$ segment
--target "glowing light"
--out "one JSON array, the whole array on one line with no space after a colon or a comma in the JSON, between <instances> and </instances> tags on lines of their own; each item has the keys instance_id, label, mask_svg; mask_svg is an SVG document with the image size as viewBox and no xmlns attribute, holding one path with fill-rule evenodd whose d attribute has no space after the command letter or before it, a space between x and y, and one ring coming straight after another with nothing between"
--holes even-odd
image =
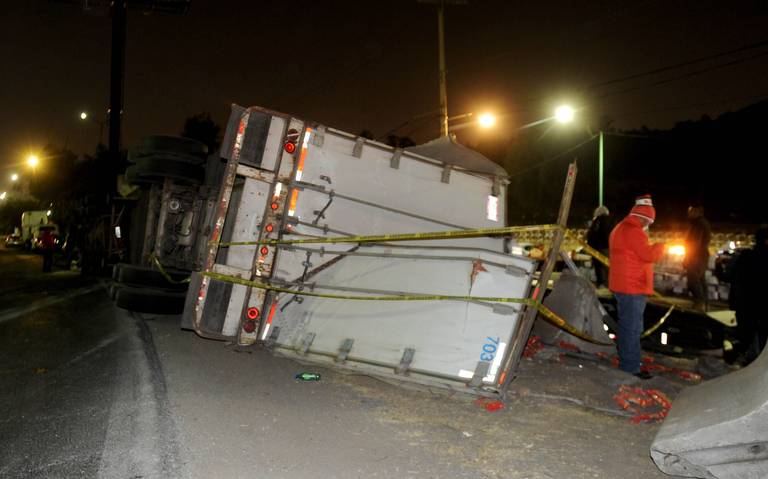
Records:
<instances>
[{"instance_id":1,"label":"glowing light","mask_svg":"<svg viewBox=\"0 0 768 479\"><path fill-rule=\"evenodd\" d=\"M668 254L672 255L673 256L681 256L679 257L685 256L686 252L685 247L684 245L675 244L677 245L672 245L668 246Z\"/></svg>"},{"instance_id":2,"label":"glowing light","mask_svg":"<svg viewBox=\"0 0 768 479\"><path fill-rule=\"evenodd\" d=\"M52 212L51 210L47 210L46 214L47 216L51 216Z\"/></svg>"},{"instance_id":3,"label":"glowing light","mask_svg":"<svg viewBox=\"0 0 768 479\"><path fill-rule=\"evenodd\" d=\"M667 345L668 343L668 335L666 332L662 332L661 335L661 344L663 345Z\"/></svg>"},{"instance_id":4,"label":"glowing light","mask_svg":"<svg viewBox=\"0 0 768 479\"><path fill-rule=\"evenodd\" d=\"M491 195L487 196L487 219L493 221L498 222L499 217L498 206L499 201L498 197Z\"/></svg>"},{"instance_id":5,"label":"glowing light","mask_svg":"<svg viewBox=\"0 0 768 479\"><path fill-rule=\"evenodd\" d=\"M89 117L88 116L87 112L81 112L80 114L80 118L81 120L85 120Z\"/></svg>"},{"instance_id":6,"label":"glowing light","mask_svg":"<svg viewBox=\"0 0 768 479\"><path fill-rule=\"evenodd\" d=\"M19 175L15 173L12 173L10 177L11 181L15 182L18 181L19 177Z\"/></svg>"},{"instance_id":7,"label":"glowing light","mask_svg":"<svg viewBox=\"0 0 768 479\"><path fill-rule=\"evenodd\" d=\"M558 122L563 124L572 122L575 116L575 110L571 106L563 105L558 107L555 111L555 118Z\"/></svg>"},{"instance_id":8,"label":"glowing light","mask_svg":"<svg viewBox=\"0 0 768 479\"><path fill-rule=\"evenodd\" d=\"M0 193L0 200L5 200L7 195L7 192L4 192Z\"/></svg>"},{"instance_id":9,"label":"glowing light","mask_svg":"<svg viewBox=\"0 0 768 479\"><path fill-rule=\"evenodd\" d=\"M479 125L483 128L489 128L493 127L496 123L496 118L493 114L489 113L485 113L480 115L478 119Z\"/></svg>"},{"instance_id":10,"label":"glowing light","mask_svg":"<svg viewBox=\"0 0 768 479\"><path fill-rule=\"evenodd\" d=\"M36 155L32 154L30 155L29 155L27 159L27 163L30 167L35 168L39 165L39 159Z\"/></svg>"},{"instance_id":11,"label":"glowing light","mask_svg":"<svg viewBox=\"0 0 768 479\"><path fill-rule=\"evenodd\" d=\"M609 329L608 325L604 324L603 327L603 328L606 332L610 330Z\"/></svg>"}]
</instances>

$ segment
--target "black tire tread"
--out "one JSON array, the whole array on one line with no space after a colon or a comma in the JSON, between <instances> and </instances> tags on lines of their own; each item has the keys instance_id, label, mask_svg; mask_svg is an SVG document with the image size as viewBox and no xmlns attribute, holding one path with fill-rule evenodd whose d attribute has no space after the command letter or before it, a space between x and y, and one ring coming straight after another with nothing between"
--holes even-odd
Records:
<instances>
[{"instance_id":1,"label":"black tire tread","mask_svg":"<svg viewBox=\"0 0 768 479\"><path fill-rule=\"evenodd\" d=\"M117 277L115 278L118 283L138 287L145 287L169 290L170 291L186 291L188 287L188 283L176 283L170 282L158 271L145 267L122 263L117 271ZM166 273L175 281L180 281L189 277L189 273L180 271L171 270Z\"/></svg>"},{"instance_id":2,"label":"black tire tread","mask_svg":"<svg viewBox=\"0 0 768 479\"><path fill-rule=\"evenodd\" d=\"M171 292L148 288L140 288L128 286L122 286L117 290L115 301L117 307L136 312L156 314L182 314L184 307L185 297L185 293Z\"/></svg>"}]
</instances>

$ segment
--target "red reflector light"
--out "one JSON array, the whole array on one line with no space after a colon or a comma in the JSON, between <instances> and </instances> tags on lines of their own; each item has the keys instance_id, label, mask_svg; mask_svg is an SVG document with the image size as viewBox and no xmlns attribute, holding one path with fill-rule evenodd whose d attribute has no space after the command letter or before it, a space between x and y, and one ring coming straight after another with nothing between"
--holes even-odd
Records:
<instances>
[{"instance_id":1,"label":"red reflector light","mask_svg":"<svg viewBox=\"0 0 768 479\"><path fill-rule=\"evenodd\" d=\"M260 249L261 254L264 255L268 254L269 250L268 251L268 247L264 246Z\"/></svg>"},{"instance_id":2,"label":"red reflector light","mask_svg":"<svg viewBox=\"0 0 768 479\"><path fill-rule=\"evenodd\" d=\"M265 230L268 232L272 232L274 230L274 226L272 224L268 224L267 226L266 224Z\"/></svg>"},{"instance_id":3,"label":"red reflector light","mask_svg":"<svg viewBox=\"0 0 768 479\"><path fill-rule=\"evenodd\" d=\"M292 154L296 151L296 146L294 143L290 142L286 142L284 145L284 148L287 153Z\"/></svg>"},{"instance_id":4,"label":"red reflector light","mask_svg":"<svg viewBox=\"0 0 768 479\"><path fill-rule=\"evenodd\" d=\"M248 319L252 320L257 319L260 313L258 309L254 307L252 307L247 310L247 315Z\"/></svg>"},{"instance_id":5,"label":"red reflector light","mask_svg":"<svg viewBox=\"0 0 768 479\"><path fill-rule=\"evenodd\" d=\"M270 205L270 206L272 210L277 210L279 207L278 203L274 202Z\"/></svg>"},{"instance_id":6,"label":"red reflector light","mask_svg":"<svg viewBox=\"0 0 768 479\"><path fill-rule=\"evenodd\" d=\"M252 333L256 330L256 326L255 322L251 321L246 321L243 325L243 330L247 333Z\"/></svg>"}]
</instances>

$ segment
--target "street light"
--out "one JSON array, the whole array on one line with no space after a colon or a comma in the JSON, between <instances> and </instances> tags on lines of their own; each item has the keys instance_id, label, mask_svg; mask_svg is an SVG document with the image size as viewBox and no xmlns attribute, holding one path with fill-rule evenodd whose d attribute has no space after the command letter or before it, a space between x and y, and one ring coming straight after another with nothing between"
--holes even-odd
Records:
<instances>
[{"instance_id":1,"label":"street light","mask_svg":"<svg viewBox=\"0 0 768 479\"><path fill-rule=\"evenodd\" d=\"M473 112L457 115L447 118L448 122L466 118L470 118L469 121L449 126L449 132L450 132L475 126L479 126L484 129L488 129L494 127L497 121L496 116L490 113L485 113L478 115ZM477 116L477 120L472 119Z\"/></svg>"},{"instance_id":2,"label":"street light","mask_svg":"<svg viewBox=\"0 0 768 479\"><path fill-rule=\"evenodd\" d=\"M571 106L567 105L560 105L555 111L555 120L563 124L569 123L573 121L575 116L575 110Z\"/></svg>"},{"instance_id":3,"label":"street light","mask_svg":"<svg viewBox=\"0 0 768 479\"><path fill-rule=\"evenodd\" d=\"M0 200L5 200L7 196L7 192L4 192L0 193Z\"/></svg>"},{"instance_id":4,"label":"street light","mask_svg":"<svg viewBox=\"0 0 768 479\"><path fill-rule=\"evenodd\" d=\"M496 122L496 118L493 114L489 113L483 113L478 119L479 125L483 128L490 128L494 126Z\"/></svg>"},{"instance_id":5,"label":"street light","mask_svg":"<svg viewBox=\"0 0 768 479\"><path fill-rule=\"evenodd\" d=\"M598 206L604 206L604 132L600 129L598 136ZM575 109L568 105L560 105L555 111L555 120L562 124L570 123L575 119Z\"/></svg>"},{"instance_id":6,"label":"street light","mask_svg":"<svg viewBox=\"0 0 768 479\"><path fill-rule=\"evenodd\" d=\"M99 125L99 144L103 144L103 132L105 124L105 121L100 121L93 118L89 116L89 115L86 111L82 111L79 116L80 119L84 121L86 120L90 120Z\"/></svg>"},{"instance_id":7,"label":"street light","mask_svg":"<svg viewBox=\"0 0 768 479\"><path fill-rule=\"evenodd\" d=\"M19 177L19 175L15 173L12 173L10 177L11 181L14 182L18 181Z\"/></svg>"},{"instance_id":8,"label":"street light","mask_svg":"<svg viewBox=\"0 0 768 479\"><path fill-rule=\"evenodd\" d=\"M32 154L30 154L27 158L27 164L33 169L35 169L39 164L39 159L36 155Z\"/></svg>"}]
</instances>

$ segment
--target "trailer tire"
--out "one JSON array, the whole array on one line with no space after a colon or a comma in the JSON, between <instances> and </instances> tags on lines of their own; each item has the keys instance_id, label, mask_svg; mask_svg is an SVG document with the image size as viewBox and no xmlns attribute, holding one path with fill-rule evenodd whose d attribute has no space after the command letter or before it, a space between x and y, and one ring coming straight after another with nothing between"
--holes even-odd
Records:
<instances>
[{"instance_id":1,"label":"trailer tire","mask_svg":"<svg viewBox=\"0 0 768 479\"><path fill-rule=\"evenodd\" d=\"M126 170L125 176L127 181L131 183L140 184L162 183L166 177L182 183L193 184L201 184L204 180L205 176L205 172L204 168L198 165L192 165L186 162L163 159L144 158L139 163L129 166Z\"/></svg>"},{"instance_id":2,"label":"trailer tire","mask_svg":"<svg viewBox=\"0 0 768 479\"><path fill-rule=\"evenodd\" d=\"M110 298L113 302L116 298L117 292L119 290L120 286L120 285L116 283L111 283L108 289L108 294Z\"/></svg>"},{"instance_id":3,"label":"trailer tire","mask_svg":"<svg viewBox=\"0 0 768 479\"><path fill-rule=\"evenodd\" d=\"M159 271L145 267L121 263L116 270L117 275L115 279L119 284L126 284L135 287L142 287L163 289L173 291L178 291L185 292L188 288L188 283L176 283L168 281ZM166 271L173 281L181 281L189 277L189 273L175 270Z\"/></svg>"},{"instance_id":4,"label":"trailer tire","mask_svg":"<svg viewBox=\"0 0 768 479\"><path fill-rule=\"evenodd\" d=\"M187 154L161 151L143 151L129 150L127 159L129 163L138 164L148 160L171 161L175 161L193 165L202 165L206 162L206 158Z\"/></svg>"},{"instance_id":5,"label":"trailer tire","mask_svg":"<svg viewBox=\"0 0 768 479\"><path fill-rule=\"evenodd\" d=\"M182 314L184 307L185 297L185 293L167 291L151 288L141 288L129 286L122 286L117 289L115 302L117 307L136 312L158 314Z\"/></svg>"},{"instance_id":6,"label":"trailer tire","mask_svg":"<svg viewBox=\"0 0 768 479\"><path fill-rule=\"evenodd\" d=\"M204 161L208 154L208 149L206 145L193 139L178 136L162 135L151 135L140 139L131 150L139 156L148 156L151 154L167 153L200 158L200 162Z\"/></svg>"}]
</instances>

